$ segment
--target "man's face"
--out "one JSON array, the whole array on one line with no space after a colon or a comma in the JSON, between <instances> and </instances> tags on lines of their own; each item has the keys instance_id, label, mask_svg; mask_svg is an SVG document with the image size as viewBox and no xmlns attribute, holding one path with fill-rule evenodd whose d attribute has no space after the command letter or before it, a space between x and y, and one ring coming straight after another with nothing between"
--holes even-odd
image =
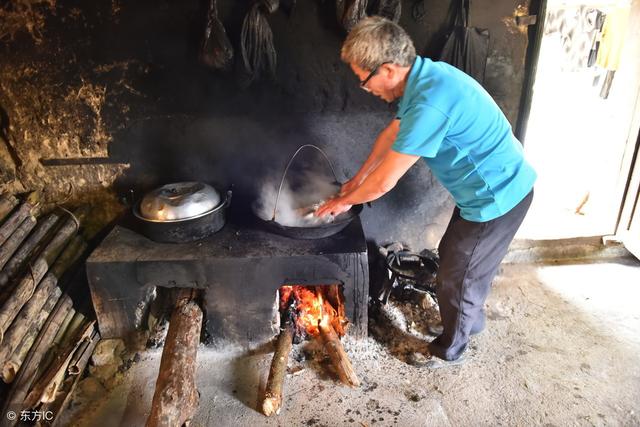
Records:
<instances>
[{"instance_id":1,"label":"man's face","mask_svg":"<svg viewBox=\"0 0 640 427\"><path fill-rule=\"evenodd\" d=\"M371 70L364 70L354 63L350 63L350 67L361 83L361 87L365 90L382 99L387 102L391 102L396 98L393 93L393 90L397 83L394 79L392 64L382 64L376 69L373 75L371 75ZM363 86L362 82L368 78L369 78Z\"/></svg>"}]
</instances>

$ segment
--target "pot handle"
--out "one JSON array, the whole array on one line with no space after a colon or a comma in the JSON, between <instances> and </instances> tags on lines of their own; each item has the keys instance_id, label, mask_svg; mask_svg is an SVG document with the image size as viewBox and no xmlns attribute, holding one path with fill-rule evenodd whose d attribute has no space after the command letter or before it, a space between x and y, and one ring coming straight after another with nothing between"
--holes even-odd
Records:
<instances>
[{"instance_id":1,"label":"pot handle","mask_svg":"<svg viewBox=\"0 0 640 427\"><path fill-rule=\"evenodd\" d=\"M230 206L232 197L232 191L230 190L228 190L226 194L227 194L227 198L226 196L224 203L223 201L223 208L227 208Z\"/></svg>"},{"instance_id":2,"label":"pot handle","mask_svg":"<svg viewBox=\"0 0 640 427\"><path fill-rule=\"evenodd\" d=\"M324 151L315 145L311 144L306 144L299 147L290 159L284 171L280 184L276 198L274 206L272 221L275 221L278 203L281 192L288 170L296 156L305 148L313 148L319 151L323 155L327 162L334 176L335 182L339 182L333 165Z\"/></svg>"}]
</instances>

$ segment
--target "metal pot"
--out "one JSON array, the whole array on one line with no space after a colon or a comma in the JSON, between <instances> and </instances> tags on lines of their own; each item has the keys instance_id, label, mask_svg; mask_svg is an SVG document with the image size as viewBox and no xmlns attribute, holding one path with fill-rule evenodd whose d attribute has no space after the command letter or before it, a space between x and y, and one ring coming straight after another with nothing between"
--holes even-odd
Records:
<instances>
[{"instance_id":1,"label":"metal pot","mask_svg":"<svg viewBox=\"0 0 640 427\"><path fill-rule=\"evenodd\" d=\"M138 220L143 234L153 240L159 242L177 243L195 241L208 237L222 228L226 221L226 210L230 204L232 194L229 190L223 200L215 189L209 185L197 182L180 182L166 185L154 190L146 195L133 209L133 213Z\"/></svg>"}]
</instances>

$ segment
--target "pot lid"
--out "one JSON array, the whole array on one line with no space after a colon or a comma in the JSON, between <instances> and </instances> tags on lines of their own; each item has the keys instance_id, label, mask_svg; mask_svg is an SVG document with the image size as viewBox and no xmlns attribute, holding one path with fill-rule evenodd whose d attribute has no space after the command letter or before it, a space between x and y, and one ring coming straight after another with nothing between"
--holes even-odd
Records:
<instances>
[{"instance_id":1,"label":"pot lid","mask_svg":"<svg viewBox=\"0 0 640 427\"><path fill-rule=\"evenodd\" d=\"M165 185L156 189L145 195L140 204L140 212L141 216L147 219L159 221L186 219L197 216L212 210L220 204L221 198L218 192L211 186L207 184L199 182L179 182Z\"/></svg>"}]
</instances>

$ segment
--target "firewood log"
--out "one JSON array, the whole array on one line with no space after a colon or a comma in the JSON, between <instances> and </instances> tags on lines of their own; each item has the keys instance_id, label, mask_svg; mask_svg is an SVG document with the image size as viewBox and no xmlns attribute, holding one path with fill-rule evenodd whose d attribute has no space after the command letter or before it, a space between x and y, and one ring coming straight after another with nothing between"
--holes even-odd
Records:
<instances>
[{"instance_id":1,"label":"firewood log","mask_svg":"<svg viewBox=\"0 0 640 427\"><path fill-rule=\"evenodd\" d=\"M18 201L14 196L10 195L2 195L0 198L0 225L3 221L12 210L17 205Z\"/></svg>"},{"instance_id":2,"label":"firewood log","mask_svg":"<svg viewBox=\"0 0 640 427\"><path fill-rule=\"evenodd\" d=\"M271 365L265 392L265 397L262 405L263 415L270 416L274 414L279 414L282 404L283 384L288 362L289 354L292 348L294 333L294 329L290 323L286 323L280 333L277 340L274 354Z\"/></svg>"},{"instance_id":3,"label":"firewood log","mask_svg":"<svg viewBox=\"0 0 640 427\"><path fill-rule=\"evenodd\" d=\"M6 413L10 408L18 413L20 411L16 409L27 409L23 403L28 391L34 380L39 365L50 346L61 325L72 306L72 300L68 295L64 295L57 303L29 352L26 357L12 384L4 403L2 413ZM15 426L18 420L12 422L5 420L7 426Z\"/></svg>"},{"instance_id":4,"label":"firewood log","mask_svg":"<svg viewBox=\"0 0 640 427\"><path fill-rule=\"evenodd\" d=\"M34 227L36 224L36 220L33 216L29 216L24 220L8 239L0 248L0 268L1 270Z\"/></svg>"},{"instance_id":5,"label":"firewood log","mask_svg":"<svg viewBox=\"0 0 640 427\"><path fill-rule=\"evenodd\" d=\"M29 270L21 280L11 294L2 305L0 309L0 337L3 337L7 329L22 307L32 296L36 286L46 273L53 262L63 249L67 242L78 229L76 218L70 217L38 256Z\"/></svg>"},{"instance_id":6,"label":"firewood log","mask_svg":"<svg viewBox=\"0 0 640 427\"><path fill-rule=\"evenodd\" d=\"M66 368L73 354L82 343L86 337L90 336L93 330L95 322L94 320L86 320L84 324L76 332L61 348L57 353L51 363L42 374L34 383L24 402L25 407L32 409L40 402L49 397L44 394L53 390L53 394L59 383L55 382L58 374L62 368L66 373Z\"/></svg>"},{"instance_id":7,"label":"firewood log","mask_svg":"<svg viewBox=\"0 0 640 427\"><path fill-rule=\"evenodd\" d=\"M176 304L171 316L169 329L161 360L160 369L157 381L150 414L146 424L147 427L168 426L181 426L190 420L197 409L199 398L195 383L196 359L200 336L203 314L202 310L194 299L195 291L184 289L179 292Z\"/></svg>"},{"instance_id":8,"label":"firewood log","mask_svg":"<svg viewBox=\"0 0 640 427\"><path fill-rule=\"evenodd\" d=\"M2 366L2 370L0 374L4 383L11 383L15 377L27 354L51 312L56 304L62 293L59 287L55 286L52 290L39 312L35 315L35 319L10 355L8 359Z\"/></svg>"},{"instance_id":9,"label":"firewood log","mask_svg":"<svg viewBox=\"0 0 640 427\"><path fill-rule=\"evenodd\" d=\"M40 409L41 412L50 411L53 415L54 419L47 424L54 427L60 424L61 414L67 405L77 386L87 365L91 355L100 339L99 334L95 329L90 338L86 340L83 345L79 348L69 364L69 375L63 382L53 402L43 405Z\"/></svg>"},{"instance_id":10,"label":"firewood log","mask_svg":"<svg viewBox=\"0 0 640 427\"><path fill-rule=\"evenodd\" d=\"M360 383L353 369L350 361L344 349L340 340L333 327L329 322L320 321L319 326L321 336L325 343L325 348L335 368L340 379L343 383L352 387L358 387Z\"/></svg>"},{"instance_id":11,"label":"firewood log","mask_svg":"<svg viewBox=\"0 0 640 427\"><path fill-rule=\"evenodd\" d=\"M38 253L40 248L48 241L48 237L59 217L56 213L52 213L39 221L34 230L25 241L13 255L6 264L0 273L0 289L6 285L10 279L14 277L33 254Z\"/></svg>"},{"instance_id":12,"label":"firewood log","mask_svg":"<svg viewBox=\"0 0 640 427\"><path fill-rule=\"evenodd\" d=\"M26 200L20 206L20 207L11 213L0 227L0 246L4 244L24 220L29 216L35 212L36 205L38 204L37 199L38 197L36 193L31 193Z\"/></svg>"},{"instance_id":13,"label":"firewood log","mask_svg":"<svg viewBox=\"0 0 640 427\"><path fill-rule=\"evenodd\" d=\"M95 329L91 336L78 350L74 356L69 364L68 371L69 375L81 375L85 368L100 338L98 331Z\"/></svg>"},{"instance_id":14,"label":"firewood log","mask_svg":"<svg viewBox=\"0 0 640 427\"><path fill-rule=\"evenodd\" d=\"M51 298L57 288L58 280L64 273L75 261L86 246L81 236L76 236L65 249L50 270L38 285L33 295L20 311L18 315L8 329L0 345L0 366L2 366L15 349L37 317L38 313L46 302ZM49 311L53 308L52 304Z\"/></svg>"}]
</instances>

